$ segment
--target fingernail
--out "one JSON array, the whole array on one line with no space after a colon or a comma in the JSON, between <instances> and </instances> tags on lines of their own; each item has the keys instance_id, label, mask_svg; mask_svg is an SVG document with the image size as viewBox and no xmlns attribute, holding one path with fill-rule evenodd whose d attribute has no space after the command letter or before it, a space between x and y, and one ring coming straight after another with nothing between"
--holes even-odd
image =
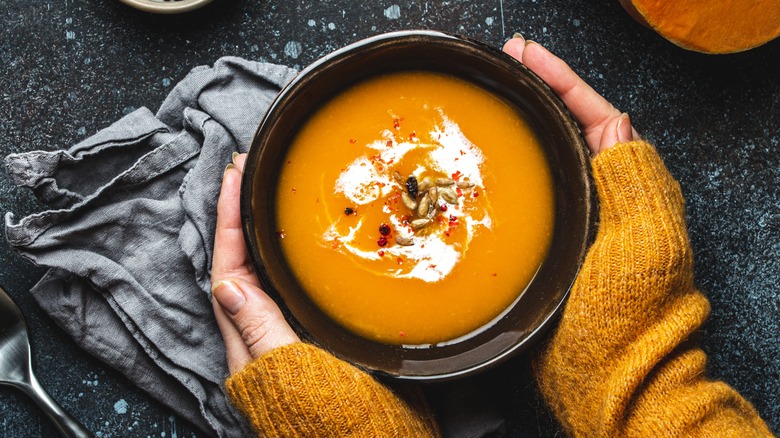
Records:
<instances>
[{"instance_id":1,"label":"fingernail","mask_svg":"<svg viewBox=\"0 0 780 438\"><path fill-rule=\"evenodd\" d=\"M232 163L228 163L223 173L226 173L227 171L236 167L234 164L235 163L230 162Z\"/></svg>"},{"instance_id":2,"label":"fingernail","mask_svg":"<svg viewBox=\"0 0 780 438\"><path fill-rule=\"evenodd\" d=\"M239 155L239 153L235 151L232 154L232 162L235 163L236 159Z\"/></svg>"},{"instance_id":3,"label":"fingernail","mask_svg":"<svg viewBox=\"0 0 780 438\"><path fill-rule=\"evenodd\" d=\"M246 298L239 288L232 281L219 281L212 285L212 294L215 300L216 299L220 306L232 315L237 314L246 301Z\"/></svg>"},{"instance_id":4,"label":"fingernail","mask_svg":"<svg viewBox=\"0 0 780 438\"><path fill-rule=\"evenodd\" d=\"M527 46L531 44L537 44L537 45L539 44L532 40L526 40L525 42L525 46Z\"/></svg>"},{"instance_id":5,"label":"fingernail","mask_svg":"<svg viewBox=\"0 0 780 438\"><path fill-rule=\"evenodd\" d=\"M520 39L525 40L521 33L517 32L513 34L512 38Z\"/></svg>"},{"instance_id":6,"label":"fingernail","mask_svg":"<svg viewBox=\"0 0 780 438\"><path fill-rule=\"evenodd\" d=\"M627 113L622 113L619 120L617 125L616 130L617 137L619 142L623 143L628 142L633 140L632 128L629 116Z\"/></svg>"}]
</instances>

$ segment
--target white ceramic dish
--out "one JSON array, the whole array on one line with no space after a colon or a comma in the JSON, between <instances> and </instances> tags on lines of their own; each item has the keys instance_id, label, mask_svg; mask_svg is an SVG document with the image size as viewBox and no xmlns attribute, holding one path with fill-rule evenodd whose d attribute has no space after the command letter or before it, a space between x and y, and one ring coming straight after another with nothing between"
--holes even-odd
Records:
<instances>
[{"instance_id":1,"label":"white ceramic dish","mask_svg":"<svg viewBox=\"0 0 780 438\"><path fill-rule=\"evenodd\" d=\"M140 10L147 12L162 14L176 14L191 11L199 8L211 2L213 0L170 0L166 1L160 0L119 0L123 3Z\"/></svg>"}]
</instances>

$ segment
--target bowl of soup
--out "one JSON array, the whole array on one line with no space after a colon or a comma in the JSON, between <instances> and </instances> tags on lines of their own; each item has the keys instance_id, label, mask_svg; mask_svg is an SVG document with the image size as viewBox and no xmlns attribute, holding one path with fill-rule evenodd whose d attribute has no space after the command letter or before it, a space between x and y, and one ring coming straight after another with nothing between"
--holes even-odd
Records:
<instances>
[{"instance_id":1,"label":"bowl of soup","mask_svg":"<svg viewBox=\"0 0 780 438\"><path fill-rule=\"evenodd\" d=\"M283 89L264 116L251 145L242 181L241 210L245 239L263 288L278 302L288 321L302 338L370 372L401 379L435 381L471 375L503 361L526 349L555 322L582 262L593 231L593 198L587 149L577 125L560 100L536 75L500 50L470 39L433 31L402 31L371 37L331 53L305 69Z\"/></svg>"}]
</instances>

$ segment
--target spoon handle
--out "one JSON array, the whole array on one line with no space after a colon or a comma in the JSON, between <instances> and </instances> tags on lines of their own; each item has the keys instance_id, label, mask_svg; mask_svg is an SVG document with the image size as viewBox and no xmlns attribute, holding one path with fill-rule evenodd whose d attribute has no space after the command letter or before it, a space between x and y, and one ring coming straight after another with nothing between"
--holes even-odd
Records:
<instances>
[{"instance_id":1,"label":"spoon handle","mask_svg":"<svg viewBox=\"0 0 780 438\"><path fill-rule=\"evenodd\" d=\"M95 438L95 434L92 433L77 420L64 410L57 402L53 400L40 384L34 374L30 371L29 378L29 386L25 386L23 390L42 410L54 424L60 433L67 438Z\"/></svg>"}]
</instances>

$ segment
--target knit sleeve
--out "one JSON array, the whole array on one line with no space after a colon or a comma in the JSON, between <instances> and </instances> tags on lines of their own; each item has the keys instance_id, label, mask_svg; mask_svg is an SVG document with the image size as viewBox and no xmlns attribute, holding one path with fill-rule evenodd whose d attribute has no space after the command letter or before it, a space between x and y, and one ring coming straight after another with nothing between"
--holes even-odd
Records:
<instances>
[{"instance_id":1,"label":"knit sleeve","mask_svg":"<svg viewBox=\"0 0 780 438\"><path fill-rule=\"evenodd\" d=\"M572 290L559 326L548 344L541 349L534 366L541 392L566 430L573 436L599 437L694 436L773 436L749 402L724 383L711 381L704 376L706 356L690 338L709 314L709 302L693 285L692 255L685 224L684 203L678 183L672 178L652 146L641 141L616 145L593 159L593 171L601 207L599 231Z\"/></svg>"},{"instance_id":2,"label":"knit sleeve","mask_svg":"<svg viewBox=\"0 0 780 438\"><path fill-rule=\"evenodd\" d=\"M227 380L226 387L230 399L250 421L261 437L375 437L382 436L413 437L434 437L439 435L437 425L428 410L420 392L412 392L406 402L367 374L311 345L300 342L276 349L253 362Z\"/></svg>"}]
</instances>

